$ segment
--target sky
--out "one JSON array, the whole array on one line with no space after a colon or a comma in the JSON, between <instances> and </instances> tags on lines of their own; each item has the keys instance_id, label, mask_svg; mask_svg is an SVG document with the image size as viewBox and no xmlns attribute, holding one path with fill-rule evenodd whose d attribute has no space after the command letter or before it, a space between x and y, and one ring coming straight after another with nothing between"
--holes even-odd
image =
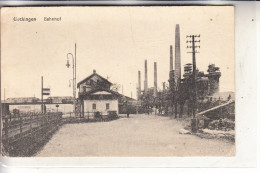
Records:
<instances>
[{"instance_id":1,"label":"sky","mask_svg":"<svg viewBox=\"0 0 260 173\"><path fill-rule=\"evenodd\" d=\"M158 89L162 89L162 83L167 82L169 77L170 45L173 45L173 55L175 52L174 48L176 23L180 25L181 62L182 74L184 64L192 62L192 56L186 48L186 35L200 35L200 53L196 54L198 69L206 73L207 68L210 63L214 63L219 67L222 74L220 78L220 92L235 91L235 66L234 43L234 7L197 7L188 6L184 7L45 7L23 8L7 8L2 10L1 27L1 93L2 100L5 87L5 98L18 97L41 97L41 76L44 76L44 87L51 87L51 96L72 96L72 87L69 87L69 81L72 77L72 68L66 68L67 53L75 53L75 42L77 46L76 54L77 62L77 83L93 73L93 70L113 83L123 85L123 94L136 98L136 89L138 81L138 70L141 70L142 89L144 78L144 60L148 60L148 86L153 88L153 63L157 62ZM13 17L35 17L37 22L13 22ZM44 17L61 17L61 22L44 21ZM119 92L122 93L122 87Z\"/></svg>"}]
</instances>

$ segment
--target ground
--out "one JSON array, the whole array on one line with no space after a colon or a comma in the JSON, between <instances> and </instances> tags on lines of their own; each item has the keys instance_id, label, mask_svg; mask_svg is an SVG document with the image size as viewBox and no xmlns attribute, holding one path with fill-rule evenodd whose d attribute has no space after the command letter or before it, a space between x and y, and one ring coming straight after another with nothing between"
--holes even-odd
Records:
<instances>
[{"instance_id":1,"label":"ground","mask_svg":"<svg viewBox=\"0 0 260 173\"><path fill-rule=\"evenodd\" d=\"M184 134L179 134L179 130L183 128L183 123L177 120L166 117L151 115L130 115L130 118L123 117L117 120L106 122L87 123L75 124L64 124L59 130L45 146L36 156L42 157L46 156L59 157L64 157L68 156L73 157L96 156L235 156L235 144L230 142L213 139L204 139L194 135Z\"/></svg>"}]
</instances>

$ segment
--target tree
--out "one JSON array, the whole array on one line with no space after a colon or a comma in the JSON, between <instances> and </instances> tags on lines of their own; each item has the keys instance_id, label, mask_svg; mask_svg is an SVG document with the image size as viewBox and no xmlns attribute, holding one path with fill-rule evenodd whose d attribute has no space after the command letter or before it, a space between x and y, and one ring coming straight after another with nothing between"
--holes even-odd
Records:
<instances>
[{"instance_id":1,"label":"tree","mask_svg":"<svg viewBox=\"0 0 260 173\"><path fill-rule=\"evenodd\" d=\"M140 98L141 102L141 105L144 111L145 112L149 114L150 113L150 109L154 107L154 102L155 104L153 94L153 90L148 91L150 90L147 91L142 94L141 94Z\"/></svg>"},{"instance_id":2,"label":"tree","mask_svg":"<svg viewBox=\"0 0 260 173\"><path fill-rule=\"evenodd\" d=\"M180 84L179 91L179 97L180 111L179 118L182 118L184 110L184 106L187 101L188 101L188 115L190 115L191 111L192 101L192 97L191 99L192 93L191 82L192 80L188 78L184 78Z\"/></svg>"}]
</instances>

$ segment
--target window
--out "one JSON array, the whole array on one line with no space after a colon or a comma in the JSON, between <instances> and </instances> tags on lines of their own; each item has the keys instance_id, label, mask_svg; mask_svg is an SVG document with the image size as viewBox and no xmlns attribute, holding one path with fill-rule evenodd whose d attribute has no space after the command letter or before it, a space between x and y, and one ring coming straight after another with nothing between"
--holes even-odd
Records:
<instances>
[{"instance_id":1,"label":"window","mask_svg":"<svg viewBox=\"0 0 260 173\"><path fill-rule=\"evenodd\" d=\"M95 103L92 105L92 109L96 109L96 105Z\"/></svg>"},{"instance_id":2,"label":"window","mask_svg":"<svg viewBox=\"0 0 260 173\"><path fill-rule=\"evenodd\" d=\"M109 109L109 103L106 104L106 109Z\"/></svg>"}]
</instances>

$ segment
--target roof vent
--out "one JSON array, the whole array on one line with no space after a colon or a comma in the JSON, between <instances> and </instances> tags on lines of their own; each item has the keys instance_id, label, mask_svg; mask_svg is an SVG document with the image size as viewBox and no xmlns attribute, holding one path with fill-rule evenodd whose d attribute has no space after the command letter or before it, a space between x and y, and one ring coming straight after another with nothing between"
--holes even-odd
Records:
<instances>
[{"instance_id":1,"label":"roof vent","mask_svg":"<svg viewBox=\"0 0 260 173\"><path fill-rule=\"evenodd\" d=\"M96 72L95 68L93 71L94 75Z\"/></svg>"}]
</instances>

